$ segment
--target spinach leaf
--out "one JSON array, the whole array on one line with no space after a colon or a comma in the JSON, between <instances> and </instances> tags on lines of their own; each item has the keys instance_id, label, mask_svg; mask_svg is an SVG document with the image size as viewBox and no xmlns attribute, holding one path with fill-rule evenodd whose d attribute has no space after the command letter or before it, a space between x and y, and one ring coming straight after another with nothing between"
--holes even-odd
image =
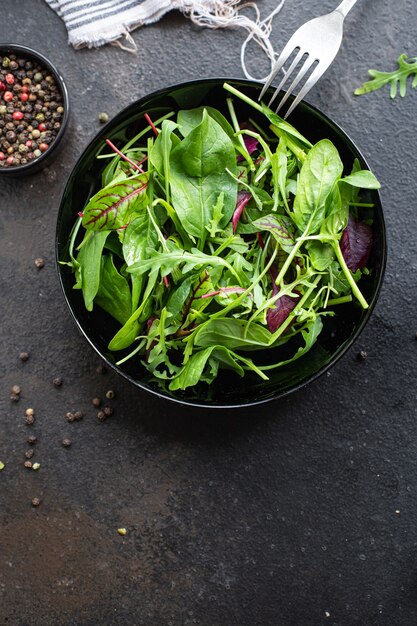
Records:
<instances>
[{"instance_id":1,"label":"spinach leaf","mask_svg":"<svg viewBox=\"0 0 417 626\"><path fill-rule=\"evenodd\" d=\"M209 359L212 355L217 357L219 361L223 366L236 371L239 375L243 376L243 369L233 358L229 352L221 346L212 345L200 351L195 352L183 367L179 374L172 380L169 386L170 390L186 389L188 387L196 385L201 379L205 368ZM205 377L205 381L213 379Z\"/></svg>"},{"instance_id":2,"label":"spinach leaf","mask_svg":"<svg viewBox=\"0 0 417 626\"><path fill-rule=\"evenodd\" d=\"M111 315L123 325L130 318L132 305L131 300L131 292L127 281L117 270L114 264L112 254L102 257L102 263L100 279L100 284L95 299L95 303Z\"/></svg>"},{"instance_id":3,"label":"spinach leaf","mask_svg":"<svg viewBox=\"0 0 417 626\"><path fill-rule=\"evenodd\" d=\"M214 209L220 194L224 193L223 218L220 223L222 227L228 223L233 213L236 204L237 190L237 183L225 170L234 172L236 168L236 158L233 144L220 125L204 111L202 122L196 127L170 152L170 183L172 203L183 226L187 232L196 237L205 240L207 233L206 227L213 218Z\"/></svg>"},{"instance_id":4,"label":"spinach leaf","mask_svg":"<svg viewBox=\"0 0 417 626\"><path fill-rule=\"evenodd\" d=\"M77 257L79 277L78 284L82 284L81 285L85 306L88 311L93 311L93 303L98 291L100 283L101 263L101 258L104 245L110 231L89 232L82 243Z\"/></svg>"},{"instance_id":5,"label":"spinach leaf","mask_svg":"<svg viewBox=\"0 0 417 626\"><path fill-rule=\"evenodd\" d=\"M247 324L245 320L230 318L218 318L207 321L196 334L195 339L195 345L203 347L216 344L225 346L230 349L258 349L261 347L266 347L270 344L271 334L266 328L256 323Z\"/></svg>"},{"instance_id":6,"label":"spinach leaf","mask_svg":"<svg viewBox=\"0 0 417 626\"><path fill-rule=\"evenodd\" d=\"M294 201L293 218L300 231L313 234L320 229L325 215L325 202L335 183L341 177L343 166L338 151L329 140L320 140L309 152L301 168L296 196Z\"/></svg>"}]
</instances>

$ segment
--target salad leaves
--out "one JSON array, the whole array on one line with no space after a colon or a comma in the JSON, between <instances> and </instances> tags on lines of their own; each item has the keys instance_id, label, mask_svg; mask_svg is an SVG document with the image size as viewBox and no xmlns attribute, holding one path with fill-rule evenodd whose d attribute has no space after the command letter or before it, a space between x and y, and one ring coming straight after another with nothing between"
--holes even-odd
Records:
<instances>
[{"instance_id":1,"label":"salad leaves","mask_svg":"<svg viewBox=\"0 0 417 626\"><path fill-rule=\"evenodd\" d=\"M313 145L300 132L263 105L253 101L226 83L229 119L212 107L183 110L151 123L123 148L107 140L107 146L114 151L98 156L108 160L102 176L102 187L86 204L71 235L67 263L73 270L75 289L81 289L88 312L99 306L121 326L108 345L111 351L122 351L119 362L138 358L154 380L173 391L213 381L222 369L233 370L238 376L255 375L267 380L268 371L301 359L315 343L328 316L337 315L337 306L354 299L363 309L368 306L359 284L372 248L372 226L360 216L360 190L380 187L374 175L355 162L352 171L346 173L336 147L326 138ZM265 123L237 119L233 97L243 99Z\"/></svg>"}]
</instances>

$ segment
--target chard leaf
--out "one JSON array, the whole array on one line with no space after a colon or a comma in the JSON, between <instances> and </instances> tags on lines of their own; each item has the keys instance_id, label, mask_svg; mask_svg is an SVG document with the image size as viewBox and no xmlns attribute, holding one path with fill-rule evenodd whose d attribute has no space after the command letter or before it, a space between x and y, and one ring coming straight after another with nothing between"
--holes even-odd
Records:
<instances>
[{"instance_id":1,"label":"chard leaf","mask_svg":"<svg viewBox=\"0 0 417 626\"><path fill-rule=\"evenodd\" d=\"M206 227L213 218L214 209L220 193L224 194L223 218L220 223L221 228L225 226L230 220L236 205L237 183L226 171L236 172L236 158L233 143L218 123L209 116L207 112L203 112L203 119L170 153L170 183L172 203L185 230L193 236L205 240L207 232Z\"/></svg>"},{"instance_id":2,"label":"chard leaf","mask_svg":"<svg viewBox=\"0 0 417 626\"><path fill-rule=\"evenodd\" d=\"M286 216L277 214L269 214L254 221L253 224L257 229L257 230L270 232L285 252L290 253L295 244L294 229L292 220Z\"/></svg>"},{"instance_id":3,"label":"chard leaf","mask_svg":"<svg viewBox=\"0 0 417 626\"><path fill-rule=\"evenodd\" d=\"M88 230L98 231L99 230L114 230L125 227L131 220L134 212L144 208L146 201L146 195L145 191L147 186L145 175L140 175L136 177L109 185L101 190L91 198L83 212L82 224Z\"/></svg>"},{"instance_id":4,"label":"chard leaf","mask_svg":"<svg viewBox=\"0 0 417 626\"><path fill-rule=\"evenodd\" d=\"M293 218L301 232L307 231L312 235L320 229L325 215L325 202L335 183L341 177L343 166L338 151L330 140L324 139L315 144L308 154L302 166L299 177L296 196L294 201Z\"/></svg>"},{"instance_id":5,"label":"chard leaf","mask_svg":"<svg viewBox=\"0 0 417 626\"><path fill-rule=\"evenodd\" d=\"M128 282L117 270L114 264L112 254L102 257L102 263L99 288L95 299L95 303L111 315L123 325L124 325L131 315L132 304L131 301L131 294Z\"/></svg>"},{"instance_id":6,"label":"chard leaf","mask_svg":"<svg viewBox=\"0 0 417 626\"><path fill-rule=\"evenodd\" d=\"M108 236L111 231L99 231L87 233L77 257L77 264L78 262L77 272L79 276L77 283L81 285L85 306L88 311L93 311L93 303L98 291L100 283L101 261L104 245Z\"/></svg>"}]
</instances>

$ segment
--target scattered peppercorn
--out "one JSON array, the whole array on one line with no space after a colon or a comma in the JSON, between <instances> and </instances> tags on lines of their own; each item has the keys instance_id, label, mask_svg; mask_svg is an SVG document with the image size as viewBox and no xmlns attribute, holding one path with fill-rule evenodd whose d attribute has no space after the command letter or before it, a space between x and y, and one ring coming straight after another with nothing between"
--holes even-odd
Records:
<instances>
[{"instance_id":1,"label":"scattered peppercorn","mask_svg":"<svg viewBox=\"0 0 417 626\"><path fill-rule=\"evenodd\" d=\"M28 460L24 462L24 466L26 469L30 469L32 468L32 464L31 461Z\"/></svg>"},{"instance_id":2,"label":"scattered peppercorn","mask_svg":"<svg viewBox=\"0 0 417 626\"><path fill-rule=\"evenodd\" d=\"M34 409L32 408L27 408L25 412L25 415L28 416L34 416Z\"/></svg>"},{"instance_id":3,"label":"scattered peppercorn","mask_svg":"<svg viewBox=\"0 0 417 626\"><path fill-rule=\"evenodd\" d=\"M62 445L67 448L71 446L72 443L70 439L68 438L64 438L62 441Z\"/></svg>"},{"instance_id":4,"label":"scattered peppercorn","mask_svg":"<svg viewBox=\"0 0 417 626\"><path fill-rule=\"evenodd\" d=\"M16 402L18 402L20 400L20 396L18 394L14 394L12 393L10 397L11 401Z\"/></svg>"},{"instance_id":5,"label":"scattered peppercorn","mask_svg":"<svg viewBox=\"0 0 417 626\"><path fill-rule=\"evenodd\" d=\"M27 440L27 443L30 445L35 445L37 442L37 437L34 435L30 435Z\"/></svg>"},{"instance_id":6,"label":"scattered peppercorn","mask_svg":"<svg viewBox=\"0 0 417 626\"><path fill-rule=\"evenodd\" d=\"M34 450L32 449L28 449L30 450L25 451L25 457L26 459L30 459L32 458L34 454Z\"/></svg>"},{"instance_id":7,"label":"scattered peppercorn","mask_svg":"<svg viewBox=\"0 0 417 626\"><path fill-rule=\"evenodd\" d=\"M39 269L42 269L44 267L45 263L43 259L39 257L40 258L36 258L34 262L35 266Z\"/></svg>"},{"instance_id":8,"label":"scattered peppercorn","mask_svg":"<svg viewBox=\"0 0 417 626\"><path fill-rule=\"evenodd\" d=\"M108 417L112 415L113 413L113 408L107 405L103 408L103 412L106 417Z\"/></svg>"},{"instance_id":9,"label":"scattered peppercorn","mask_svg":"<svg viewBox=\"0 0 417 626\"><path fill-rule=\"evenodd\" d=\"M63 383L63 381L61 377L55 377L52 382L54 387L61 387Z\"/></svg>"},{"instance_id":10,"label":"scattered peppercorn","mask_svg":"<svg viewBox=\"0 0 417 626\"><path fill-rule=\"evenodd\" d=\"M108 390L106 393L106 398L109 399L113 399L115 396L115 394L113 390Z\"/></svg>"},{"instance_id":11,"label":"scattered peppercorn","mask_svg":"<svg viewBox=\"0 0 417 626\"><path fill-rule=\"evenodd\" d=\"M97 397L96 397L92 399L92 405L96 407L99 407L101 404L101 399Z\"/></svg>"},{"instance_id":12,"label":"scattered peppercorn","mask_svg":"<svg viewBox=\"0 0 417 626\"><path fill-rule=\"evenodd\" d=\"M29 425L33 425L35 419L33 415L27 415L25 419L26 424Z\"/></svg>"},{"instance_id":13,"label":"scattered peppercorn","mask_svg":"<svg viewBox=\"0 0 417 626\"><path fill-rule=\"evenodd\" d=\"M362 350L357 355L357 359L360 361L364 361L367 357L367 352L366 352Z\"/></svg>"},{"instance_id":14,"label":"scattered peppercorn","mask_svg":"<svg viewBox=\"0 0 417 626\"><path fill-rule=\"evenodd\" d=\"M97 413L97 417L99 421L104 421L107 417L104 412L105 411L100 411Z\"/></svg>"},{"instance_id":15,"label":"scattered peppercorn","mask_svg":"<svg viewBox=\"0 0 417 626\"><path fill-rule=\"evenodd\" d=\"M99 119L100 123L107 123L109 119L109 115L105 112L100 112L99 115Z\"/></svg>"},{"instance_id":16,"label":"scattered peppercorn","mask_svg":"<svg viewBox=\"0 0 417 626\"><path fill-rule=\"evenodd\" d=\"M117 531L119 535L124 536L128 533L127 532L126 528L118 528Z\"/></svg>"},{"instance_id":17,"label":"scattered peppercorn","mask_svg":"<svg viewBox=\"0 0 417 626\"><path fill-rule=\"evenodd\" d=\"M19 356L22 362L26 362L29 358L29 353L27 352L21 352Z\"/></svg>"},{"instance_id":18,"label":"scattered peppercorn","mask_svg":"<svg viewBox=\"0 0 417 626\"><path fill-rule=\"evenodd\" d=\"M0 461L0 471L1 471L5 468L5 464L4 463Z\"/></svg>"},{"instance_id":19,"label":"scattered peppercorn","mask_svg":"<svg viewBox=\"0 0 417 626\"><path fill-rule=\"evenodd\" d=\"M19 385L13 385L12 390L12 394L19 395L20 395L21 391L21 389Z\"/></svg>"},{"instance_id":20,"label":"scattered peppercorn","mask_svg":"<svg viewBox=\"0 0 417 626\"><path fill-rule=\"evenodd\" d=\"M39 470L41 466L41 464L39 463L33 463L32 468L35 471Z\"/></svg>"},{"instance_id":21,"label":"scattered peppercorn","mask_svg":"<svg viewBox=\"0 0 417 626\"><path fill-rule=\"evenodd\" d=\"M34 497L31 502L33 507L37 507L39 506L41 501L40 500L38 497Z\"/></svg>"},{"instance_id":22,"label":"scattered peppercorn","mask_svg":"<svg viewBox=\"0 0 417 626\"><path fill-rule=\"evenodd\" d=\"M82 412L81 411L77 411L74 413L74 417L75 421L77 421L81 420L84 416Z\"/></svg>"},{"instance_id":23,"label":"scattered peppercorn","mask_svg":"<svg viewBox=\"0 0 417 626\"><path fill-rule=\"evenodd\" d=\"M75 421L75 417L73 412L67 412L66 414L66 418L68 422L73 422Z\"/></svg>"}]
</instances>

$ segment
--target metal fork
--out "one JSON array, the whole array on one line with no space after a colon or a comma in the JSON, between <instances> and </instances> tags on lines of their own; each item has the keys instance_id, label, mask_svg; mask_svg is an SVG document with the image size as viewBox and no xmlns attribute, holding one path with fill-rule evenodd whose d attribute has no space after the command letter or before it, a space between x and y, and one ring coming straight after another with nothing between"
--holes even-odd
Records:
<instances>
[{"instance_id":1,"label":"metal fork","mask_svg":"<svg viewBox=\"0 0 417 626\"><path fill-rule=\"evenodd\" d=\"M276 112L278 112L313 65L316 64L310 75L290 106L284 117L285 118L289 115L315 84L331 64L339 49L342 41L344 18L358 0L343 0L337 8L332 12L313 19L302 25L291 37L278 58L260 94L259 101L262 97L293 52L298 51L296 55L270 100L269 105L270 107L280 91L303 57L306 56L304 63L277 107Z\"/></svg>"}]
</instances>

